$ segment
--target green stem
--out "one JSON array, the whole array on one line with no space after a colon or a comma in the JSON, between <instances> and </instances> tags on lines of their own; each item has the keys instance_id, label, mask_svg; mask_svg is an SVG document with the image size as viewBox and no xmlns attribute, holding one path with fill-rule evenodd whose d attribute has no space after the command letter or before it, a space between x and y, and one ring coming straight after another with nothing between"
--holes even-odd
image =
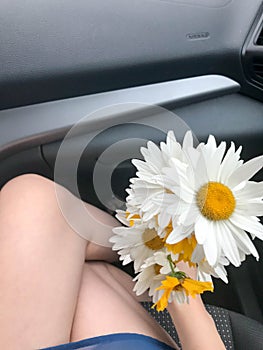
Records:
<instances>
[{"instance_id":1,"label":"green stem","mask_svg":"<svg viewBox=\"0 0 263 350\"><path fill-rule=\"evenodd\" d=\"M172 277L175 277L180 280L186 278L187 276L187 274L186 273L182 271L177 271L177 273L174 269L174 264L172 260L171 255L168 255L167 258L169 262L169 263L172 273L171 272Z\"/></svg>"},{"instance_id":2,"label":"green stem","mask_svg":"<svg viewBox=\"0 0 263 350\"><path fill-rule=\"evenodd\" d=\"M172 271L172 275L174 276L175 275L174 264L172 260L171 255L168 255L167 258L169 262L170 267Z\"/></svg>"}]
</instances>

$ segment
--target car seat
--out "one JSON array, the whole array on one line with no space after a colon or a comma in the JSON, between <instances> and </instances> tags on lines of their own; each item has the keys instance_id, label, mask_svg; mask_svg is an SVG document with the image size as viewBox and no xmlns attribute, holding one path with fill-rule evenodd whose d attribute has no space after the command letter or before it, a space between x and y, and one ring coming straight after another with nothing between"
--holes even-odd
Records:
<instances>
[{"instance_id":1,"label":"car seat","mask_svg":"<svg viewBox=\"0 0 263 350\"><path fill-rule=\"evenodd\" d=\"M210 305L206 305L207 310L213 318L218 331L224 343L227 350L263 350L263 324L238 313L219 307ZM171 336L181 348L178 336L171 318L167 310L162 312L158 312L154 309L151 308L152 304L151 302L142 302L143 307L153 316L156 320Z\"/></svg>"}]
</instances>

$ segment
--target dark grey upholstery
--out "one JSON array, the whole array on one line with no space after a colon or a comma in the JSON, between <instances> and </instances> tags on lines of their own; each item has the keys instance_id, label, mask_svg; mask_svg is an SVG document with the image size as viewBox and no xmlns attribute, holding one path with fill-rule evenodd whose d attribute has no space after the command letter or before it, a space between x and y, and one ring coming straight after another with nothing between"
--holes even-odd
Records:
<instances>
[{"instance_id":1,"label":"dark grey upholstery","mask_svg":"<svg viewBox=\"0 0 263 350\"><path fill-rule=\"evenodd\" d=\"M232 311L228 312L232 329L233 341L235 345L235 349L240 350L245 350L249 349L254 350L263 350L263 325L260 323L254 320Z\"/></svg>"},{"instance_id":2,"label":"dark grey upholstery","mask_svg":"<svg viewBox=\"0 0 263 350\"><path fill-rule=\"evenodd\" d=\"M206 308L213 318L218 331L224 343L227 350L263 350L263 325L256 321L234 312L218 307L210 305L206 305ZM152 303L148 302L143 302L142 305L172 337L180 347L180 342L171 318L169 314L166 310L158 313L155 309L151 309Z\"/></svg>"}]
</instances>

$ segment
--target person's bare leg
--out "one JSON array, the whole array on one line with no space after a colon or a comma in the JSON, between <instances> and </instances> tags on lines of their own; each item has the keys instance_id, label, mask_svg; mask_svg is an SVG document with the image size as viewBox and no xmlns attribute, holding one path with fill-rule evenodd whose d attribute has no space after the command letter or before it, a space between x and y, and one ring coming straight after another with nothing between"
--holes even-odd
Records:
<instances>
[{"instance_id":1,"label":"person's bare leg","mask_svg":"<svg viewBox=\"0 0 263 350\"><path fill-rule=\"evenodd\" d=\"M83 203L87 210L89 218L90 225L90 229L94 231L95 230L99 231L103 229L104 231L104 237L107 237L105 246L91 242L87 245L86 252L85 260L88 261L92 260L112 262L118 261L118 256L117 252L112 250L110 246L109 239L113 234L111 229L116 226L122 225L114 218L109 214L87 203L83 202ZM98 231L97 234L101 234Z\"/></svg>"},{"instance_id":2,"label":"person's bare leg","mask_svg":"<svg viewBox=\"0 0 263 350\"><path fill-rule=\"evenodd\" d=\"M54 183L37 175L23 175L12 180L0 191L0 345L0 349L17 350L28 350L60 344L70 341L70 335L79 289L84 261L91 249L87 241L75 233L65 220L58 205L54 189ZM92 229L92 223L87 220L87 227ZM113 258L112 253L109 253L108 259Z\"/></svg>"},{"instance_id":3,"label":"person's bare leg","mask_svg":"<svg viewBox=\"0 0 263 350\"><path fill-rule=\"evenodd\" d=\"M132 290L134 283L129 275L113 266L104 262L89 262L84 265L83 275L71 336L71 342L91 337L114 333L137 333L147 335L160 340L176 348L176 345L169 335L157 323L139 303L137 298Z\"/></svg>"},{"instance_id":4,"label":"person's bare leg","mask_svg":"<svg viewBox=\"0 0 263 350\"><path fill-rule=\"evenodd\" d=\"M0 281L1 285L0 294L0 348L12 350L35 349L73 341L78 328L77 324L79 309L82 297L77 301L81 280L86 282L82 285L87 285L87 265L85 264L85 272L82 279L83 260L100 259L111 261L116 259L116 254L108 248L89 242L77 235L67 223L62 215L58 205L53 182L36 175L26 175L14 179L5 186L0 193ZM115 285L115 290L121 291L124 282L128 304L135 302L134 307L138 310L138 314L132 310L137 324L136 328L127 322L124 331L133 331L154 336L166 342L170 341L164 333L134 299L134 295L131 291L133 283L129 277L121 271L107 266L113 274L113 281L109 282L111 286ZM96 217L96 224L92 221L92 217L87 216L87 228L94 232L99 228L98 221L107 224L109 230L106 234L111 235L111 226L116 226L116 220L109 215L85 203L86 208ZM74 324L72 329L73 318L76 306L78 305ZM123 295L120 303L115 307L124 306ZM68 200L72 195L65 191ZM114 294L116 301L120 292ZM99 314L97 321L101 324L101 318ZM119 331L118 326L113 332ZM95 295L91 294L91 301ZM90 273L95 272L93 267Z\"/></svg>"}]
</instances>

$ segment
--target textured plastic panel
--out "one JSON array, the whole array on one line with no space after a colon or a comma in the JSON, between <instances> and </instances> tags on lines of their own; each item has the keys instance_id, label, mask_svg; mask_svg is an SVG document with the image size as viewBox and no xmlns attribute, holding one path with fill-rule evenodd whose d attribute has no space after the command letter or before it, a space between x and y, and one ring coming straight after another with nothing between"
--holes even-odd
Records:
<instances>
[{"instance_id":1,"label":"textured plastic panel","mask_svg":"<svg viewBox=\"0 0 263 350\"><path fill-rule=\"evenodd\" d=\"M210 133L218 137L218 140L234 141L237 146L243 145L242 158L247 159L263 154L263 103L239 94L232 94L234 95L222 97L175 109L175 111L191 128L197 134L200 141L204 141Z\"/></svg>"},{"instance_id":2,"label":"textured plastic panel","mask_svg":"<svg viewBox=\"0 0 263 350\"><path fill-rule=\"evenodd\" d=\"M91 95L83 97L35 105L0 111L0 160L15 152L47 142L58 139L62 139L71 126L85 116L90 115L86 122L91 130L98 129L101 123L105 127L106 125L110 126L113 119L124 121L126 111L138 108L139 107L131 105L123 105L123 113L111 116L107 114L98 116L91 113L103 107L119 104L138 103L144 104L159 105L173 104L177 105L188 104L205 99L232 93L239 90L239 84L227 78L220 76L204 76L190 79L186 79L151 85Z\"/></svg>"},{"instance_id":3,"label":"textured plastic panel","mask_svg":"<svg viewBox=\"0 0 263 350\"><path fill-rule=\"evenodd\" d=\"M50 178L53 176L53 172L45 161L42 156L42 151L40 146L34 148L23 151L15 154L5 159L0 161L0 189L8 181L15 177L23 174L32 173L38 174Z\"/></svg>"},{"instance_id":4,"label":"textured plastic panel","mask_svg":"<svg viewBox=\"0 0 263 350\"><path fill-rule=\"evenodd\" d=\"M253 157L263 154L263 104L250 98L237 94L233 94L173 109L176 115L179 116L191 129L197 137L199 141L206 141L209 134L215 135L218 142L223 141L234 141L237 146L243 145L242 158L246 160ZM77 154L82 154L78 164L78 179L79 191L83 199L91 201L98 206L102 206L96 195L93 186L93 174L96 163L105 150L109 149L114 144L123 140L129 140L136 137L140 139L149 139L157 143L165 139L165 134L160 131L158 132L150 127L144 128L140 126L134 120L134 125L128 124L122 124L107 128L105 123L105 131L101 132L89 143L87 148L82 146L87 144L87 135L79 136L69 141L68 151L64 156L65 171L61 173L60 182L66 186L70 183L70 179L67 179L70 173L69 168ZM113 172L111 184L115 195L123 200L126 196L125 189L129 184L129 178L135 175L135 169L131 164L127 155L127 161L119 164ZM62 141L58 141L43 145L43 154L51 169L54 170L57 154ZM157 121L161 131L164 126L164 120L160 117ZM257 180L263 180L263 170L257 176ZM127 154L129 154L129 144L127 144L126 149ZM166 125L167 129L171 128L171 125ZM69 188L74 192L76 190Z\"/></svg>"},{"instance_id":5,"label":"textured plastic panel","mask_svg":"<svg viewBox=\"0 0 263 350\"><path fill-rule=\"evenodd\" d=\"M229 76L238 81L242 80L242 69L240 59L240 51L262 0L234 0L230 1L186 0L179 1L143 0L78 0L50 0L42 1L2 0L0 15L0 109L62 98L77 96L98 92L205 74L220 74Z\"/></svg>"}]
</instances>

